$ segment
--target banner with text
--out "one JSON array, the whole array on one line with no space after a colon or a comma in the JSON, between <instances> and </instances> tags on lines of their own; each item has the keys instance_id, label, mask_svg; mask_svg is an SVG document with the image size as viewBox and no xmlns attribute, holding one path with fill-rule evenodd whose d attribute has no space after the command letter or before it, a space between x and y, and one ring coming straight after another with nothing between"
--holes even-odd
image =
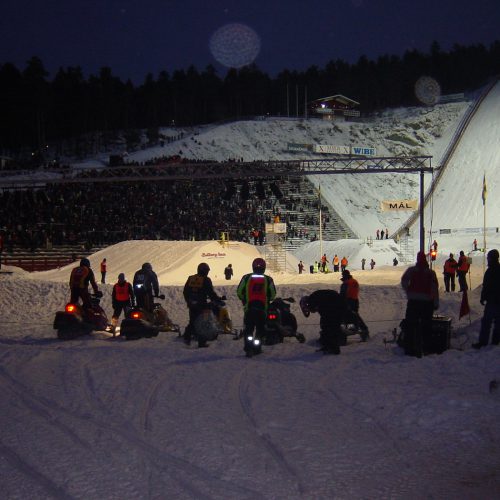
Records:
<instances>
[{"instance_id":1,"label":"banner with text","mask_svg":"<svg viewBox=\"0 0 500 500\"><path fill-rule=\"evenodd\" d=\"M314 147L314 152L319 153L336 154L349 155L350 153L350 147L348 146L336 145L325 145L315 144Z\"/></svg>"},{"instance_id":2,"label":"banner with text","mask_svg":"<svg viewBox=\"0 0 500 500\"><path fill-rule=\"evenodd\" d=\"M388 201L381 201L381 209L383 212L392 211L414 211L418 210L418 200L392 200Z\"/></svg>"}]
</instances>

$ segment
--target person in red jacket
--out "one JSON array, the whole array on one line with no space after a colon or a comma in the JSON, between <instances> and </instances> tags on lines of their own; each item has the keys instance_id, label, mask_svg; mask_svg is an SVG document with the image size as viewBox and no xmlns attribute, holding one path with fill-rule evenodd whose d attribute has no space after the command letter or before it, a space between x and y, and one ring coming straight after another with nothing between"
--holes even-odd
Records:
<instances>
[{"instance_id":1,"label":"person in red jacket","mask_svg":"<svg viewBox=\"0 0 500 500\"><path fill-rule=\"evenodd\" d=\"M135 299L133 287L130 283L126 281L124 273L120 273L118 276L118 282L113 286L112 297L113 313L111 322L113 334L115 332L119 317L122 311L126 314L127 309L134 305Z\"/></svg>"},{"instance_id":2,"label":"person in red jacket","mask_svg":"<svg viewBox=\"0 0 500 500\"><path fill-rule=\"evenodd\" d=\"M88 289L89 283L92 287L95 294L99 294L99 290L95 278L94 274L91 268L90 261L86 258L82 258L78 267L73 268L71 273L69 282L71 294L70 297L70 303L77 304L80 298L82 299L83 307L86 308L91 308L92 306L90 295Z\"/></svg>"},{"instance_id":3,"label":"person in red jacket","mask_svg":"<svg viewBox=\"0 0 500 500\"><path fill-rule=\"evenodd\" d=\"M430 269L424 252L420 251L417 255L417 260L416 264L405 271L401 279L401 284L406 293L408 299L404 324L405 338L408 339L405 348L406 354L412 354L421 357L423 352L424 336L432 331L432 323L433 311L439 307L439 287L435 271Z\"/></svg>"},{"instance_id":4,"label":"person in red jacket","mask_svg":"<svg viewBox=\"0 0 500 500\"><path fill-rule=\"evenodd\" d=\"M454 292L455 290L455 277L458 265L454 257L453 253L450 253L449 258L445 261L443 270L444 280L446 292L450 292L450 284L451 286L451 291Z\"/></svg>"},{"instance_id":5,"label":"person in red jacket","mask_svg":"<svg viewBox=\"0 0 500 500\"><path fill-rule=\"evenodd\" d=\"M458 291L463 292L468 290L467 278L467 274L469 270L470 266L468 258L464 255L464 251L460 251L460 253L457 265L457 273L460 290Z\"/></svg>"},{"instance_id":6,"label":"person in red jacket","mask_svg":"<svg viewBox=\"0 0 500 500\"><path fill-rule=\"evenodd\" d=\"M107 269L107 265L106 258L104 258L101 263L100 265L101 277L101 283L105 285L105 281Z\"/></svg>"}]
</instances>

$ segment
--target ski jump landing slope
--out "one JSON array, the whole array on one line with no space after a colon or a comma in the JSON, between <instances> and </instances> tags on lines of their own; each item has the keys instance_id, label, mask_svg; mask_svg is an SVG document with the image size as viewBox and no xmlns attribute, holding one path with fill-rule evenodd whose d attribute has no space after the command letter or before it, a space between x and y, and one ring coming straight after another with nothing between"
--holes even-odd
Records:
<instances>
[{"instance_id":1,"label":"ski jump landing slope","mask_svg":"<svg viewBox=\"0 0 500 500\"><path fill-rule=\"evenodd\" d=\"M435 230L446 229L483 228L483 207L481 195L484 175L486 176L488 195L486 206L486 227L500 227L500 213L498 209L500 178L500 82L497 82L484 100L472 119L453 155L426 209L425 218L425 228Z\"/></svg>"},{"instance_id":2,"label":"ski jump landing slope","mask_svg":"<svg viewBox=\"0 0 500 500\"><path fill-rule=\"evenodd\" d=\"M161 285L183 286L188 276L196 273L198 264L202 262L208 263L210 267L210 276L214 282L224 280L224 269L231 262L234 272L233 283L235 278L252 271L252 260L261 256L258 247L245 243L233 242L222 245L217 241L183 241L136 240L118 243L89 256L90 261L98 282L100 281L100 263L103 258L107 258L107 283L115 283L119 273L123 272L129 281L133 280L133 275L145 261L151 263ZM58 269L30 274L30 278L64 282L68 281L71 270L75 263Z\"/></svg>"}]
</instances>

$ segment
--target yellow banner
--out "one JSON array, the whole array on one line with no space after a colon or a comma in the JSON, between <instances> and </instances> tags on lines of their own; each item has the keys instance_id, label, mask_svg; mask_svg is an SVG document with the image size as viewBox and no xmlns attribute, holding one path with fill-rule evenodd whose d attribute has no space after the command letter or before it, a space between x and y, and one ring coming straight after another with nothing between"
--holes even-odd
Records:
<instances>
[{"instance_id":1,"label":"yellow banner","mask_svg":"<svg viewBox=\"0 0 500 500\"><path fill-rule=\"evenodd\" d=\"M418 200L391 200L387 201L381 201L381 210L385 212L388 211L414 211L418 210Z\"/></svg>"}]
</instances>

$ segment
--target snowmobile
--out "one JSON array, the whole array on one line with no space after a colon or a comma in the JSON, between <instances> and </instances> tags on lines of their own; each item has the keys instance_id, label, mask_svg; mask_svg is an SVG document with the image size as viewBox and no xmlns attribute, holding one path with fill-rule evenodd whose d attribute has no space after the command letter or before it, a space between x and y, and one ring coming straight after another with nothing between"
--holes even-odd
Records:
<instances>
[{"instance_id":1,"label":"snowmobile","mask_svg":"<svg viewBox=\"0 0 500 500\"><path fill-rule=\"evenodd\" d=\"M192 338L198 341L198 345L204 345L208 341L216 340L220 334L229 334L237 337L237 333L232 326L232 321L225 301L227 297L223 296L218 300L211 300L205 305L200 313L193 322L193 329Z\"/></svg>"},{"instance_id":2,"label":"snowmobile","mask_svg":"<svg viewBox=\"0 0 500 500\"><path fill-rule=\"evenodd\" d=\"M267 312L264 327L264 332L261 339L255 333L244 338L244 350L247 357L251 357L262 352L262 345L273 345L277 343L282 343L286 337L292 337L297 339L300 343L304 343L306 339L304 335L297 332L297 321L295 315L291 313L289 303L294 303L295 301L293 297L283 299L278 297L273 300L270 304ZM245 333L241 331L241 337Z\"/></svg>"},{"instance_id":3,"label":"snowmobile","mask_svg":"<svg viewBox=\"0 0 500 500\"><path fill-rule=\"evenodd\" d=\"M290 309L290 304L295 302L294 297L282 298L277 297L269 304L265 325L265 333L262 342L266 345L271 345L283 342L285 337L292 337L297 339L300 343L304 343L306 339L304 335L297 332L297 321L295 316Z\"/></svg>"},{"instance_id":4,"label":"snowmobile","mask_svg":"<svg viewBox=\"0 0 500 500\"><path fill-rule=\"evenodd\" d=\"M180 332L180 327L171 321L166 311L161 304L155 302L153 305L153 311L150 312L141 307L135 306L127 310L125 317L122 321L120 328L120 335L129 340L137 339L145 337L147 338L156 337L160 331L169 332ZM157 297L163 300L166 296L162 294Z\"/></svg>"},{"instance_id":5,"label":"snowmobile","mask_svg":"<svg viewBox=\"0 0 500 500\"><path fill-rule=\"evenodd\" d=\"M54 321L53 327L57 332L58 339L69 340L74 339L80 336L89 334L93 331L99 331L112 332L112 327L103 308L99 305L102 297L102 291L91 295L92 308L83 308L79 303L67 303L64 311L57 311Z\"/></svg>"}]
</instances>

